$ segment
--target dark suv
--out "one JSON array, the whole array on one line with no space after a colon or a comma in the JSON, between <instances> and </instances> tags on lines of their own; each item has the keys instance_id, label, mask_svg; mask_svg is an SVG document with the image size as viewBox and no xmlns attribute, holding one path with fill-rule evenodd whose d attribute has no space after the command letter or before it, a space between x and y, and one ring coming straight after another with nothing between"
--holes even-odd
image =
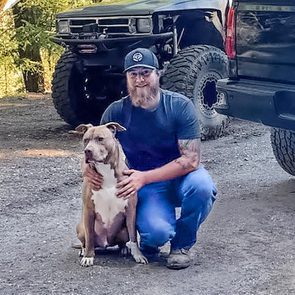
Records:
<instances>
[{"instance_id":1,"label":"dark suv","mask_svg":"<svg viewBox=\"0 0 295 295\"><path fill-rule=\"evenodd\" d=\"M221 103L221 99L216 90L216 80L227 76L227 58L224 52L224 35L225 17L231 0L164 0L160 1L150 0L135 0L123 5L95 5L57 14L57 34L51 40L65 47L65 51L56 65L52 87L54 104L59 114L65 121L74 126L80 123L98 123L102 113L111 102L118 99L126 93L123 71L123 59L126 54L137 47L143 47L151 49L158 57L162 73L161 86L167 89L179 92L192 99L198 112L203 139L216 137L221 135L227 122L228 117L218 114L213 107Z\"/></svg>"},{"instance_id":2,"label":"dark suv","mask_svg":"<svg viewBox=\"0 0 295 295\"><path fill-rule=\"evenodd\" d=\"M217 111L226 115L259 122L271 126L271 142L275 157L282 168L290 174L295 175L295 54L295 2L291 0L239 0L233 2L233 7L229 10L226 43L226 49L229 60L229 78L219 80L217 86L219 92L223 99L224 104L216 107Z\"/></svg>"}]
</instances>

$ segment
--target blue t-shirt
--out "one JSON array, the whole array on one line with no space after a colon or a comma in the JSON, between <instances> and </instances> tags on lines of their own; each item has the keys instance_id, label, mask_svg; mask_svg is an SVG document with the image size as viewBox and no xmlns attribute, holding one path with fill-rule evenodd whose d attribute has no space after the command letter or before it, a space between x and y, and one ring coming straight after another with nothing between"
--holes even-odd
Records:
<instances>
[{"instance_id":1,"label":"blue t-shirt","mask_svg":"<svg viewBox=\"0 0 295 295\"><path fill-rule=\"evenodd\" d=\"M117 132L116 136L121 144L126 155L129 167L137 170L144 171L160 167L179 157L178 139L193 139L200 138L200 131L196 111L192 102L186 97L177 93L165 90L161 90L160 101L158 107L152 111L133 106L129 96L114 102L106 109L101 119L101 125L111 121L117 122L126 128L127 130L123 132Z\"/></svg>"}]
</instances>

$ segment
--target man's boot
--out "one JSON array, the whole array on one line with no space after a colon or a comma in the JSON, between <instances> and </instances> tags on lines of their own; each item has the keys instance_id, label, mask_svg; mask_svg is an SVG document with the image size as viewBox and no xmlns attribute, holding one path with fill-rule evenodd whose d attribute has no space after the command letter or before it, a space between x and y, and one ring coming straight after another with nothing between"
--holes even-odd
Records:
<instances>
[{"instance_id":1,"label":"man's boot","mask_svg":"<svg viewBox=\"0 0 295 295\"><path fill-rule=\"evenodd\" d=\"M189 267L191 263L191 259L189 254L189 250L183 249L178 249L172 250L172 248L168 257L166 266L169 268L174 269L181 269Z\"/></svg>"}]
</instances>

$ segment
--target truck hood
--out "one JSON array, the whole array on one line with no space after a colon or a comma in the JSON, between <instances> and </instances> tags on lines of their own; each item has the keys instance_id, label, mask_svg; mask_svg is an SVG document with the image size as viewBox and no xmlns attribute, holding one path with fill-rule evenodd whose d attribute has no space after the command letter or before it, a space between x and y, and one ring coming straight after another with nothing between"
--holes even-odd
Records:
<instances>
[{"instance_id":1,"label":"truck hood","mask_svg":"<svg viewBox=\"0 0 295 295\"><path fill-rule=\"evenodd\" d=\"M96 5L85 7L78 9L68 11L57 14L57 18L95 17L100 16L141 15L150 15L154 13L163 11L167 12L196 9L212 9L217 10L224 11L227 4L226 0L169 0L163 0L159 1L155 0L148 0L144 1L136 0L123 5Z\"/></svg>"}]
</instances>

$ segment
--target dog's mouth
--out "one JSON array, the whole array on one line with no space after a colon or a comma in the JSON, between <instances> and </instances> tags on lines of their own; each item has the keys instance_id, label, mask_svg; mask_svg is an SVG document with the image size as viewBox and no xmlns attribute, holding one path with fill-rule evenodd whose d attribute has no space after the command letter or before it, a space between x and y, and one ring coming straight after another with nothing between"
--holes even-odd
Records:
<instances>
[{"instance_id":1,"label":"dog's mouth","mask_svg":"<svg viewBox=\"0 0 295 295\"><path fill-rule=\"evenodd\" d=\"M93 163L93 164L102 162L102 160L98 160L93 158L88 158L88 156L85 160L86 163L89 164Z\"/></svg>"},{"instance_id":2,"label":"dog's mouth","mask_svg":"<svg viewBox=\"0 0 295 295\"><path fill-rule=\"evenodd\" d=\"M95 159L92 157L86 157L85 159L85 163L88 164L103 163L104 161L104 159Z\"/></svg>"},{"instance_id":3,"label":"dog's mouth","mask_svg":"<svg viewBox=\"0 0 295 295\"><path fill-rule=\"evenodd\" d=\"M101 153L96 153L94 152L90 149L86 149L84 152L85 159L85 163L88 164L94 163L92 164L99 163L103 163L105 161L106 157L106 156L103 152Z\"/></svg>"},{"instance_id":4,"label":"dog's mouth","mask_svg":"<svg viewBox=\"0 0 295 295\"><path fill-rule=\"evenodd\" d=\"M95 161L93 159L89 159L87 157L85 160L86 164L90 164L93 163L94 165Z\"/></svg>"}]
</instances>

